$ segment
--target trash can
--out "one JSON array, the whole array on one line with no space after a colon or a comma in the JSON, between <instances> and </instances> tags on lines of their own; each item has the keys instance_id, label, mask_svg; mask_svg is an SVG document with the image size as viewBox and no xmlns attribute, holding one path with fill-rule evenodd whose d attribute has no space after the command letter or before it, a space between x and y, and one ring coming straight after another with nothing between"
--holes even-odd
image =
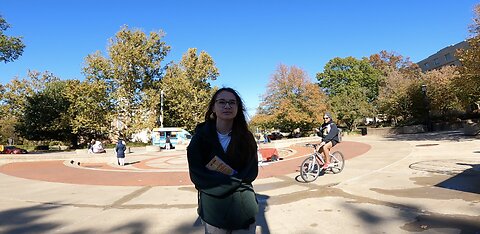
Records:
<instances>
[{"instance_id":1,"label":"trash can","mask_svg":"<svg viewBox=\"0 0 480 234\"><path fill-rule=\"evenodd\" d=\"M367 128L365 127L359 128L361 131L361 135L363 136L367 135Z\"/></svg>"}]
</instances>

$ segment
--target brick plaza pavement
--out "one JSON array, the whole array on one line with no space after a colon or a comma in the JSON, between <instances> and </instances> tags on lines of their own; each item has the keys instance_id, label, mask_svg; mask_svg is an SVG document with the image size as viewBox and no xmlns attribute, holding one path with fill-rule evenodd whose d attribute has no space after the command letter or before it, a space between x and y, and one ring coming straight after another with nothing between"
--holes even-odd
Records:
<instances>
[{"instance_id":1,"label":"brick plaza pavement","mask_svg":"<svg viewBox=\"0 0 480 234\"><path fill-rule=\"evenodd\" d=\"M345 170L338 175L326 174L313 183L303 183L298 178L298 166L309 151L298 142L278 142L269 146L278 148L284 157L281 161L262 166L259 177L254 184L260 204L257 233L408 233L412 232L433 233L466 233L480 231L480 183L478 170L480 153L479 139L466 138L457 132L444 132L436 134L423 134L407 136L378 137L374 136L348 137L338 147L347 157ZM99 156L93 156L71 153L44 155L30 155L18 158L0 158L0 233L202 233L202 228L196 215L196 192L189 180L184 151L174 151L155 153L134 149L132 154L127 155L128 166L124 167L115 166L112 152ZM457 153L451 153L453 147Z\"/></svg>"}]
</instances>

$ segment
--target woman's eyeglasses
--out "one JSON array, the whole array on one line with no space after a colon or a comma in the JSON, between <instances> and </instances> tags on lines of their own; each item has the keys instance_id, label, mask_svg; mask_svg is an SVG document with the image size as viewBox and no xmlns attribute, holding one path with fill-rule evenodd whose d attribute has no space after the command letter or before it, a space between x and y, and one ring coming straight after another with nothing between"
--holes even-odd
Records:
<instances>
[{"instance_id":1,"label":"woman's eyeglasses","mask_svg":"<svg viewBox=\"0 0 480 234\"><path fill-rule=\"evenodd\" d=\"M236 101L234 100L228 100L228 101L224 99L217 99L215 102L221 106L224 107L226 107L227 103L230 107L236 107Z\"/></svg>"}]
</instances>

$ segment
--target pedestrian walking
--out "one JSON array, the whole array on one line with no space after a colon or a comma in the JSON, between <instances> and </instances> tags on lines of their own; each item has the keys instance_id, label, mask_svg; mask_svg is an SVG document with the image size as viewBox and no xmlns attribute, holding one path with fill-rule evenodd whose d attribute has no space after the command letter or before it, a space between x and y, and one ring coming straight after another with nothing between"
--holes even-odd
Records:
<instances>
[{"instance_id":1,"label":"pedestrian walking","mask_svg":"<svg viewBox=\"0 0 480 234\"><path fill-rule=\"evenodd\" d=\"M166 146L165 144L166 150L170 150L171 146L171 142L170 135L167 135L166 138Z\"/></svg>"},{"instance_id":2,"label":"pedestrian walking","mask_svg":"<svg viewBox=\"0 0 480 234\"><path fill-rule=\"evenodd\" d=\"M95 143L95 140L93 139L87 144L88 152L89 154L93 154L94 153L93 151L93 147Z\"/></svg>"},{"instance_id":3,"label":"pedestrian walking","mask_svg":"<svg viewBox=\"0 0 480 234\"><path fill-rule=\"evenodd\" d=\"M116 145L115 149L117 160L118 165L123 166L125 165L125 156L126 146L125 142L120 139L119 139Z\"/></svg>"}]
</instances>

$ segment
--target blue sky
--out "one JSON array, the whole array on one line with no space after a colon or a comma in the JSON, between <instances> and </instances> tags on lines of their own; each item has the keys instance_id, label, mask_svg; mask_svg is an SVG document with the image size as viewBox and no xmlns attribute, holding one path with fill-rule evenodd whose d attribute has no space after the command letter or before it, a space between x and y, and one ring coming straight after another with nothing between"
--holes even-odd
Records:
<instances>
[{"instance_id":1,"label":"blue sky","mask_svg":"<svg viewBox=\"0 0 480 234\"><path fill-rule=\"evenodd\" d=\"M15 77L25 78L28 70L48 71L63 79L84 79L81 69L86 56L98 50L105 54L109 39L125 25L132 29L137 28L145 32L163 30L166 34L164 41L172 47L167 61L178 61L188 48L196 48L211 54L220 72L220 77L211 84L218 86L228 86L237 89L245 101L250 115L255 112L271 76L279 64L299 67L305 70L314 82L316 73L322 72L325 65L331 58L352 56L358 58L365 57L383 50L394 51L417 62L449 45L457 43L469 37L468 26L472 23L474 5L480 2L469 0L414 0L392 1L379 0L365 1L348 0L338 1L305 0L295 1L250 0L240 1L124 1L72 0L68 1L54 0L0 0L0 13L12 27L4 33L11 36L22 36L26 47L22 56L16 61L0 65L0 83L5 84Z\"/></svg>"}]
</instances>

